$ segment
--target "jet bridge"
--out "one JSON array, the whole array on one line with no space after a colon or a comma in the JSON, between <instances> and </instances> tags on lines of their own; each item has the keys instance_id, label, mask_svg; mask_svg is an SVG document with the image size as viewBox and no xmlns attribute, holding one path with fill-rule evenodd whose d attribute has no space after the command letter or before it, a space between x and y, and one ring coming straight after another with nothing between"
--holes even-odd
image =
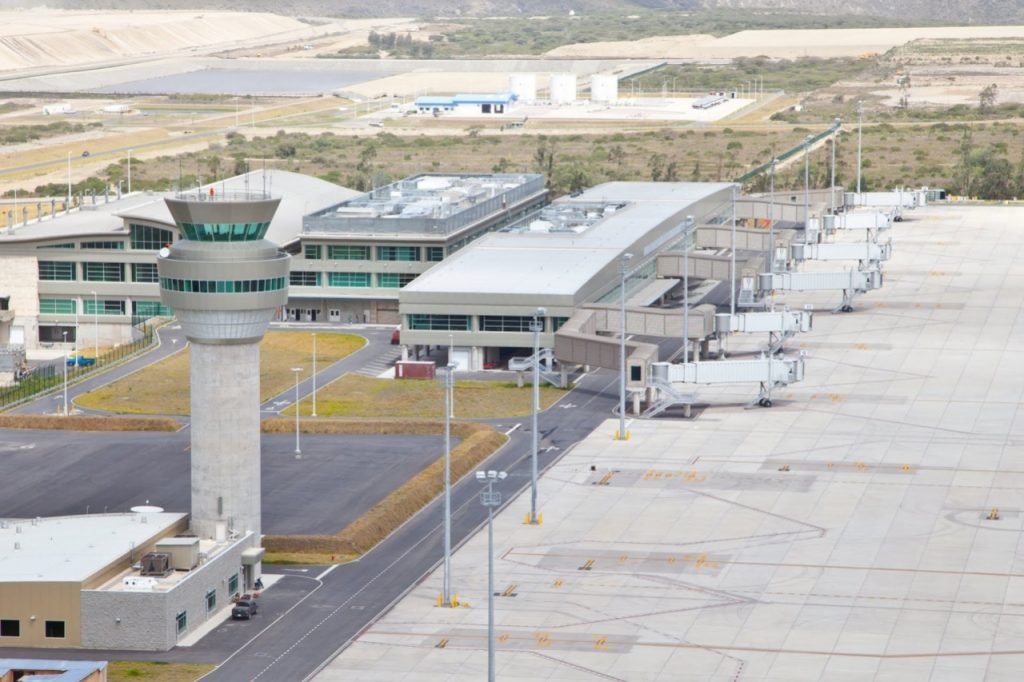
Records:
<instances>
[{"instance_id":1,"label":"jet bridge","mask_svg":"<svg viewBox=\"0 0 1024 682\"><path fill-rule=\"evenodd\" d=\"M804 357L788 358L779 358L769 355L763 355L759 358L743 360L725 360L681 363L673 364L661 362L652 364L650 370L650 386L657 390L658 398L643 415L650 418L675 405L684 405L688 416L689 407L694 401L694 395L682 392L681 385L719 385L743 383L758 383L761 388L756 402L763 407L772 407L771 392L774 387L789 385L804 380Z\"/></svg>"},{"instance_id":2,"label":"jet bridge","mask_svg":"<svg viewBox=\"0 0 1024 682\"><path fill-rule=\"evenodd\" d=\"M853 310L852 304L855 296L882 287L883 280L882 273L876 266L862 270L853 269L839 272L797 272L761 273L758 278L758 289L762 296L772 291L820 291L839 290L843 292L843 301L836 311L849 312Z\"/></svg>"},{"instance_id":3,"label":"jet bridge","mask_svg":"<svg viewBox=\"0 0 1024 682\"><path fill-rule=\"evenodd\" d=\"M792 261L797 263L810 260L825 261L847 261L854 260L859 261L863 264L877 264L890 259L892 251L892 240L882 243L867 241L859 243L825 243L791 244L791 255Z\"/></svg>"},{"instance_id":4,"label":"jet bridge","mask_svg":"<svg viewBox=\"0 0 1024 682\"><path fill-rule=\"evenodd\" d=\"M812 325L812 313L809 311L784 309L775 311L749 312L732 314L728 313L715 314L715 330L720 340L727 335L735 333L767 333L769 338L768 349L769 354L774 355L781 351L785 341L799 333L811 331Z\"/></svg>"}]
</instances>

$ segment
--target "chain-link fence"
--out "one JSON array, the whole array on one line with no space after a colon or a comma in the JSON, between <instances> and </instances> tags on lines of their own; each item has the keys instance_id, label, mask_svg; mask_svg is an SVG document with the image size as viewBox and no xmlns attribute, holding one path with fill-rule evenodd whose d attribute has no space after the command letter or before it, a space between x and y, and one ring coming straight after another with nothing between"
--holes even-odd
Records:
<instances>
[{"instance_id":1,"label":"chain-link fence","mask_svg":"<svg viewBox=\"0 0 1024 682\"><path fill-rule=\"evenodd\" d=\"M133 342L116 346L101 354L94 363L88 365L70 364L62 368L58 363L38 367L33 371L23 376L15 385L5 388L0 388L0 410L24 401L36 395L63 384L65 380L65 368L68 384L73 383L100 368L114 364L152 345L155 338L154 325L144 324L139 328L143 335ZM79 357L86 357L83 352Z\"/></svg>"}]
</instances>

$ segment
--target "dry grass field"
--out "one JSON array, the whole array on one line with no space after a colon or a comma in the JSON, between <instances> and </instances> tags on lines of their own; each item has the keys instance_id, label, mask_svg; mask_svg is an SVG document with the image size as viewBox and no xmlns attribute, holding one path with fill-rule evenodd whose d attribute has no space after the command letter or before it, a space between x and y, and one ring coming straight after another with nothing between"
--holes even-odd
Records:
<instances>
[{"instance_id":1,"label":"dry grass field","mask_svg":"<svg viewBox=\"0 0 1024 682\"><path fill-rule=\"evenodd\" d=\"M78 398L75 403L83 408L128 414L188 415L190 405L188 352L183 350L158 363ZM312 366L312 337L308 332L269 331L261 344L261 401L266 400L284 391L295 382L291 367L303 367L303 376L308 376ZM366 343L364 338L351 335L319 333L317 337L317 364L321 369L361 348Z\"/></svg>"},{"instance_id":2,"label":"dry grass field","mask_svg":"<svg viewBox=\"0 0 1024 682\"><path fill-rule=\"evenodd\" d=\"M349 374L319 389L317 395L317 414L326 417L399 418L437 418L443 415L444 391L441 381L377 379ZM461 419L476 419L530 415L532 408L532 392L529 385L519 389L515 384L483 381L457 381L454 390L454 415ZM563 390L543 385L540 390L541 409L547 409L564 394ZM303 399L301 403L302 416L311 414L312 399ZM294 415L294 405L282 413Z\"/></svg>"}]
</instances>

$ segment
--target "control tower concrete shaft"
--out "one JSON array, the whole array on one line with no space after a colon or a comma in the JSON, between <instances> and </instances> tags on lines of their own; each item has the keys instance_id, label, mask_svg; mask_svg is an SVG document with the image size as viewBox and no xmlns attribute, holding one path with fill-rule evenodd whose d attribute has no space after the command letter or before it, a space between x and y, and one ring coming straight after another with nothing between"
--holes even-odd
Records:
<instances>
[{"instance_id":1,"label":"control tower concrete shaft","mask_svg":"<svg viewBox=\"0 0 1024 682\"><path fill-rule=\"evenodd\" d=\"M162 250L157 258L162 303L173 309L190 343L191 422L191 530L200 538L223 538L253 532L258 546L261 535L260 434L260 359L259 344L276 310L287 301L289 256L264 238L280 200L259 192L216 194L212 191L180 194L164 201L185 238Z\"/></svg>"}]
</instances>

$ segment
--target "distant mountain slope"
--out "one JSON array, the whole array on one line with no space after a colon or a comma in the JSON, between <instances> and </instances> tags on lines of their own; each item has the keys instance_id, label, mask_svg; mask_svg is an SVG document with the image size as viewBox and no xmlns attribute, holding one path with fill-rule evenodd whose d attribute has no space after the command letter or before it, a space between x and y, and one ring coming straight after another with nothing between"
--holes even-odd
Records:
<instances>
[{"instance_id":1,"label":"distant mountain slope","mask_svg":"<svg viewBox=\"0 0 1024 682\"><path fill-rule=\"evenodd\" d=\"M102 9L106 10L161 9L247 10L297 16L478 16L541 15L577 12L626 11L645 9L671 9L728 8L774 10L822 15L862 15L897 18L909 21L923 20L983 24L1007 24L1024 22L1024 0L377 0L371 3L364 0L249 0L244 4L234 0L47 0L46 6L65 9ZM25 6L24 0L0 0L0 9L12 9Z\"/></svg>"}]
</instances>

